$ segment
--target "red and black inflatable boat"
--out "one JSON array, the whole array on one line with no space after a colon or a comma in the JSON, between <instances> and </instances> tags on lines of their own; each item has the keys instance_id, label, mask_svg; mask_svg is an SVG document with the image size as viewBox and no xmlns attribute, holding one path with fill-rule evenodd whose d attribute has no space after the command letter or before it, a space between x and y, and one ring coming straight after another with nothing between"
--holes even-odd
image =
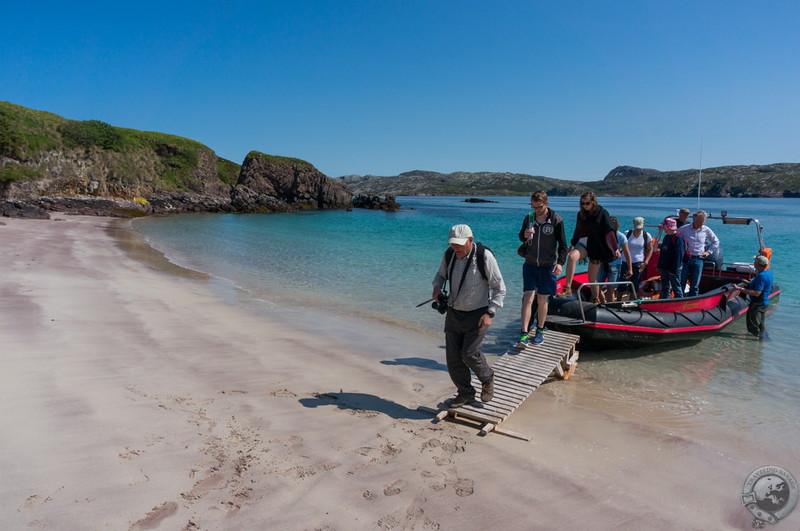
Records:
<instances>
[{"instance_id":1,"label":"red and black inflatable boat","mask_svg":"<svg viewBox=\"0 0 800 531\"><path fill-rule=\"evenodd\" d=\"M656 249L644 277L650 280L644 281L636 297L612 302L592 303L588 286L588 275L584 273L576 274L572 283L573 296L563 298L551 298L548 309L547 328L580 335L583 348L632 348L678 341L700 340L716 334L747 312L750 299L741 293L741 280L753 278L756 270L748 263L723 263L720 254L706 260L700 284L700 294L694 297L659 299L658 272L654 266L658 261ZM759 222L752 218L728 218L723 212L722 223L755 224L759 235L759 253L771 256L771 249L764 248ZM781 290L773 284L770 301L779 296ZM564 277L558 280L559 290L563 289Z\"/></svg>"}]
</instances>

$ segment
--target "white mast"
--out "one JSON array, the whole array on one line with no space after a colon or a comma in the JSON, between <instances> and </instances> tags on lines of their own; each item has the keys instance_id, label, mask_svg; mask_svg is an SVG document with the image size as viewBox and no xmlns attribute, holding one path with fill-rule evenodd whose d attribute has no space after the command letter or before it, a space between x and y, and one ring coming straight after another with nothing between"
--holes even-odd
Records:
<instances>
[{"instance_id":1,"label":"white mast","mask_svg":"<svg viewBox=\"0 0 800 531\"><path fill-rule=\"evenodd\" d=\"M698 177L697 200L697 210L700 210L700 198L701 192L702 170L702 161L703 143L703 139L701 136L700 151L699 176Z\"/></svg>"}]
</instances>

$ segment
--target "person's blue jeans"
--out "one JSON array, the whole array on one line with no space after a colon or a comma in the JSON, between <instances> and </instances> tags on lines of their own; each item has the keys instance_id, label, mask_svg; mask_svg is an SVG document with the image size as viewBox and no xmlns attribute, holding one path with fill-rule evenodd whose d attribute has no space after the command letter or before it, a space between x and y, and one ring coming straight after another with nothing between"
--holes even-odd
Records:
<instances>
[{"instance_id":1,"label":"person's blue jeans","mask_svg":"<svg viewBox=\"0 0 800 531\"><path fill-rule=\"evenodd\" d=\"M695 296L699 294L699 285L704 264L703 258L698 256L692 256L687 263L684 263L682 269L681 283L684 287L688 279L690 288L687 297Z\"/></svg>"},{"instance_id":2,"label":"person's blue jeans","mask_svg":"<svg viewBox=\"0 0 800 531\"><path fill-rule=\"evenodd\" d=\"M681 298L684 296L681 270L675 274L671 274L668 270L660 269L661 277L661 290L660 299L666 299L670 297L670 289L674 294L674 298Z\"/></svg>"},{"instance_id":3,"label":"person's blue jeans","mask_svg":"<svg viewBox=\"0 0 800 531\"><path fill-rule=\"evenodd\" d=\"M618 282L619 280L621 268L622 263L612 264L608 263L604 263L599 270L597 280L598 278L598 282L606 281L607 282Z\"/></svg>"}]
</instances>

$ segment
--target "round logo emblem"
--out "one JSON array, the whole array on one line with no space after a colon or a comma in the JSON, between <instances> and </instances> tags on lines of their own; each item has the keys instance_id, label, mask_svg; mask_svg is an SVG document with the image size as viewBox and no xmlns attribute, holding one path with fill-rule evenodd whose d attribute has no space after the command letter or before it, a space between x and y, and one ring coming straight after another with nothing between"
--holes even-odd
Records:
<instances>
[{"instance_id":1,"label":"round logo emblem","mask_svg":"<svg viewBox=\"0 0 800 531\"><path fill-rule=\"evenodd\" d=\"M790 514L797 504L800 494L796 480L790 473L781 467L773 466L764 466L752 472L743 485L742 503L754 516L752 527L758 529L763 528L765 523L773 525Z\"/></svg>"},{"instance_id":2,"label":"round logo emblem","mask_svg":"<svg viewBox=\"0 0 800 531\"><path fill-rule=\"evenodd\" d=\"M549 235L553 234L554 230L553 226L550 223L546 224L542 227L542 232L547 235Z\"/></svg>"}]
</instances>

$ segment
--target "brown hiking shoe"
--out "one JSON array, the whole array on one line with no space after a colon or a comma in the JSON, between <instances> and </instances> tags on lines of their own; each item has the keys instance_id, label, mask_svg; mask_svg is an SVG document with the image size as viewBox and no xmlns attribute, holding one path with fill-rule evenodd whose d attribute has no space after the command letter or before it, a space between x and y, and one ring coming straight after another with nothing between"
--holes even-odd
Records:
<instances>
[{"instance_id":1,"label":"brown hiking shoe","mask_svg":"<svg viewBox=\"0 0 800 531\"><path fill-rule=\"evenodd\" d=\"M560 298L564 298L569 297L572 295L572 291L570 286L565 286L561 292L555 297Z\"/></svg>"},{"instance_id":2,"label":"brown hiking shoe","mask_svg":"<svg viewBox=\"0 0 800 531\"><path fill-rule=\"evenodd\" d=\"M452 408L456 408L464 406L469 404L474 401L474 395L466 395L459 393L455 397L444 402L447 407Z\"/></svg>"}]
</instances>

